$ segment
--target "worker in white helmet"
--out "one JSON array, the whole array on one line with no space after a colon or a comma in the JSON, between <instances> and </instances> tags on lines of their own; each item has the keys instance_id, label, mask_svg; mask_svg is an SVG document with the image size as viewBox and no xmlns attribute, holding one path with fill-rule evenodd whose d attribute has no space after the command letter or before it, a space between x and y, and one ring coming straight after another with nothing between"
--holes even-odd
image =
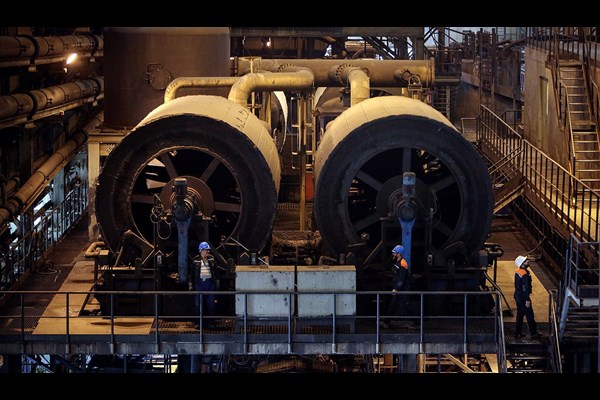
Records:
<instances>
[{"instance_id":1,"label":"worker in white helmet","mask_svg":"<svg viewBox=\"0 0 600 400\"><path fill-rule=\"evenodd\" d=\"M517 307L517 312L515 330L515 338L521 339L525 336L522 332L523 326L523 319L526 317L532 340L541 337L537 331L537 325L534 317L534 313L530 297L532 290L532 278L528 268L529 262L526 256L520 255L514 260L517 267L515 274L515 288L514 297Z\"/></svg>"}]
</instances>

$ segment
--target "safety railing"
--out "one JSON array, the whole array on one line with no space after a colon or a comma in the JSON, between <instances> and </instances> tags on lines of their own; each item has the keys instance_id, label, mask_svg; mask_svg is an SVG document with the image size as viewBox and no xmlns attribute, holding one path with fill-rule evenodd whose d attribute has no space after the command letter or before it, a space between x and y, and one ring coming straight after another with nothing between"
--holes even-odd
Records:
<instances>
[{"instance_id":1,"label":"safety railing","mask_svg":"<svg viewBox=\"0 0 600 400\"><path fill-rule=\"evenodd\" d=\"M497 292L499 295L496 296L496 308L499 321L498 340L498 348L497 355L499 370L502 374L507 372L507 363L506 350L505 337L502 304L500 298L501 292Z\"/></svg>"},{"instance_id":2,"label":"safety railing","mask_svg":"<svg viewBox=\"0 0 600 400\"><path fill-rule=\"evenodd\" d=\"M562 373L562 357L560 349L560 338L558 326L558 322L559 316L557 311L559 299L557 297L558 291L554 289L549 291L549 317L550 333L549 338L552 372L557 373Z\"/></svg>"},{"instance_id":3,"label":"safety railing","mask_svg":"<svg viewBox=\"0 0 600 400\"><path fill-rule=\"evenodd\" d=\"M34 267L39 260L43 258L47 251L57 245L62 239L80 219L87 208L88 203L87 188L87 182L84 181L77 185L68 193L63 202L52 209L42 216L39 223L21 239L9 245L9 249L0 259L0 290L10 289L25 272Z\"/></svg>"},{"instance_id":4,"label":"safety railing","mask_svg":"<svg viewBox=\"0 0 600 400\"><path fill-rule=\"evenodd\" d=\"M98 353L122 354L134 347L142 353L177 353L183 347L191 354L234 352L239 353L265 352L284 354L299 352L308 353L362 353L369 354L399 352L414 353L501 353L499 347L503 341L501 311L499 293L490 291L466 292L424 292L340 291L336 292L242 291L197 292L193 291L108 291L92 292L9 291L1 293L9 298L0 312L0 353L31 352L32 346L37 347L35 353L45 353L44 345L63 354L76 353L95 345ZM407 296L406 313L394 316L384 314L381 303L388 303L395 296ZM214 295L221 308L217 308L217 315L205 315L201 307L194 307L197 295L203 303L207 295ZM39 295L54 295L51 313L26 307ZM80 314L78 303L89 294L96 295L101 309ZM355 304L369 305L372 311L356 313ZM389 325L382 328L384 318Z\"/></svg>"},{"instance_id":5,"label":"safety railing","mask_svg":"<svg viewBox=\"0 0 600 400\"><path fill-rule=\"evenodd\" d=\"M522 135L522 130L521 126L522 122L522 109L506 109L500 116L500 118L514 130L518 133Z\"/></svg>"},{"instance_id":6,"label":"safety railing","mask_svg":"<svg viewBox=\"0 0 600 400\"><path fill-rule=\"evenodd\" d=\"M568 151L570 172L575 175L576 173L576 160L574 139L572 122L570 110L570 104L568 98L568 93L566 85L560 80L558 87L557 97L559 122L563 131L569 136L568 142L569 146Z\"/></svg>"},{"instance_id":7,"label":"safety railing","mask_svg":"<svg viewBox=\"0 0 600 400\"><path fill-rule=\"evenodd\" d=\"M481 151L494 162L504 159L519 149L523 150L521 156L512 158L511 169L519 169L522 173L524 180L524 193L528 200L542 211L547 218L552 218L561 235L566 239L572 233L584 241L598 241L600 216L599 211L600 197L597 193L544 153L526 140L488 108L482 105L480 114L478 118L477 141Z\"/></svg>"},{"instance_id":8,"label":"safety railing","mask_svg":"<svg viewBox=\"0 0 600 400\"><path fill-rule=\"evenodd\" d=\"M567 254L567 263L565 267L565 292L570 289L574 295L579 296L581 287L595 287L597 291L600 275L600 266L596 264L600 256L600 242L586 242L578 240L574 235L571 235ZM597 297L598 293L591 295ZM595 264L592 260L596 260ZM587 297L591 297L588 293Z\"/></svg>"}]
</instances>

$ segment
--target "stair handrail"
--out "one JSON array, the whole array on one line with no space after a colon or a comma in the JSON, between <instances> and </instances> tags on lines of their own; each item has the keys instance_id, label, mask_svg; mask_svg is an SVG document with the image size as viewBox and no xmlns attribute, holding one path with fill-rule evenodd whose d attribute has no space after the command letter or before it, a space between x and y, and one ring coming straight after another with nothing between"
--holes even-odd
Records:
<instances>
[{"instance_id":1,"label":"stair handrail","mask_svg":"<svg viewBox=\"0 0 600 400\"><path fill-rule=\"evenodd\" d=\"M564 130L567 132L569 139L568 137L569 152L568 150L569 158L569 171L572 175L576 176L576 160L575 147L573 135L573 130L571 116L570 111L570 103L568 99L568 93L567 88L563 81L559 77L561 90L559 93L560 97L562 94L562 88L564 88L565 115L563 125ZM562 97L558 102L562 103Z\"/></svg>"},{"instance_id":2,"label":"stair handrail","mask_svg":"<svg viewBox=\"0 0 600 400\"><path fill-rule=\"evenodd\" d=\"M493 287L499 294L504 301L507 307L508 307L508 311L511 316L513 315L513 311L500 286L484 271L483 274L486 279Z\"/></svg>"},{"instance_id":3,"label":"stair handrail","mask_svg":"<svg viewBox=\"0 0 600 400\"><path fill-rule=\"evenodd\" d=\"M556 299L557 289L549 290L549 311L550 333L550 350L551 356L552 372L557 373L562 373L562 357L560 349L559 331L558 328L556 307L557 297Z\"/></svg>"},{"instance_id":4,"label":"stair handrail","mask_svg":"<svg viewBox=\"0 0 600 400\"><path fill-rule=\"evenodd\" d=\"M593 116L595 120L596 126L600 126L600 104L599 89L595 81L591 79L592 91L592 98L590 103Z\"/></svg>"},{"instance_id":5,"label":"stair handrail","mask_svg":"<svg viewBox=\"0 0 600 400\"><path fill-rule=\"evenodd\" d=\"M497 353L499 369L500 373L507 373L507 363L506 352L505 335L504 328L503 315L502 304L500 300L500 292L496 292L496 309L498 324L498 355Z\"/></svg>"},{"instance_id":6,"label":"stair handrail","mask_svg":"<svg viewBox=\"0 0 600 400\"><path fill-rule=\"evenodd\" d=\"M566 328L566 323L568 311L570 303L570 281L572 266L572 258L574 242L579 240L572 234L570 234L568 246L565 252L564 263L563 278L559 287L559 296L560 302L559 307L561 311L559 323L559 339L562 339Z\"/></svg>"},{"instance_id":7,"label":"stair handrail","mask_svg":"<svg viewBox=\"0 0 600 400\"><path fill-rule=\"evenodd\" d=\"M507 155L493 164L488 168L488 172L492 179L492 183L497 183L494 177L497 172L501 170L504 166L517 157L523 152L523 148L516 148ZM499 175L502 176L508 176L508 174L504 172ZM518 165L517 168L513 168L510 172L517 170L518 172Z\"/></svg>"}]
</instances>

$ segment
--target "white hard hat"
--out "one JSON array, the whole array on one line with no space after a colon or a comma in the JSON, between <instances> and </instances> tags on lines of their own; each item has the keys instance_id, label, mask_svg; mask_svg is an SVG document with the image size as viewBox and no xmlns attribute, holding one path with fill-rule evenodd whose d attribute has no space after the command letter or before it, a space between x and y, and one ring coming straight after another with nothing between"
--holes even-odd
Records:
<instances>
[{"instance_id":1,"label":"white hard hat","mask_svg":"<svg viewBox=\"0 0 600 400\"><path fill-rule=\"evenodd\" d=\"M515 260L515 265L520 268L523 263L527 260L527 257L522 255L519 255Z\"/></svg>"}]
</instances>

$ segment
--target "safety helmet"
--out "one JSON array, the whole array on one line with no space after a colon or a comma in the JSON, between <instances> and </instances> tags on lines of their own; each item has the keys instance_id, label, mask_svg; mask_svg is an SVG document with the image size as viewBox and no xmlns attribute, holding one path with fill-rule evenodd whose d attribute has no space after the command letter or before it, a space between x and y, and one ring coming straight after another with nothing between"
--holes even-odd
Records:
<instances>
[{"instance_id":1,"label":"safety helmet","mask_svg":"<svg viewBox=\"0 0 600 400\"><path fill-rule=\"evenodd\" d=\"M198 251L205 250L210 250L210 248L209 244L205 241L201 242L200 242L198 247Z\"/></svg>"},{"instance_id":2,"label":"safety helmet","mask_svg":"<svg viewBox=\"0 0 600 400\"><path fill-rule=\"evenodd\" d=\"M400 254L403 255L404 253L404 247L401 245L397 245L392 249L392 253Z\"/></svg>"},{"instance_id":3,"label":"safety helmet","mask_svg":"<svg viewBox=\"0 0 600 400\"><path fill-rule=\"evenodd\" d=\"M521 267L523 263L527 260L527 257L522 255L519 255L515 260L515 265L519 268Z\"/></svg>"}]
</instances>

